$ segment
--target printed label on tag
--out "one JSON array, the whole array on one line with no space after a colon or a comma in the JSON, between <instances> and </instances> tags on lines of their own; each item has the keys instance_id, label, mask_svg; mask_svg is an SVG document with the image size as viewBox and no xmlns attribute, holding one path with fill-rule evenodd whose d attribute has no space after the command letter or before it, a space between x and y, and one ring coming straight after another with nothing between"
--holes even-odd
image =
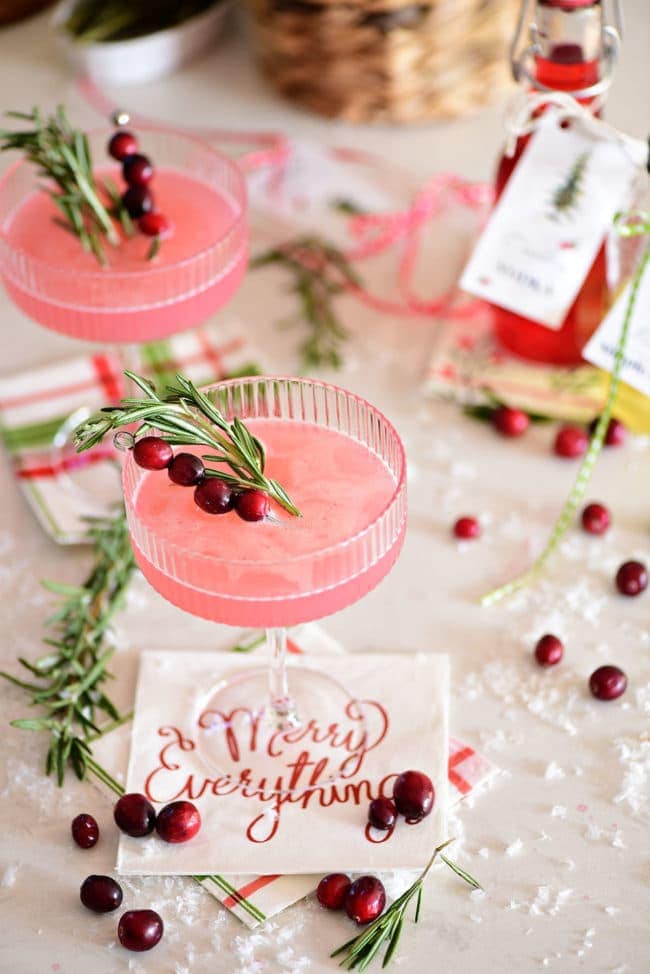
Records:
<instances>
[{"instance_id":1,"label":"printed label on tag","mask_svg":"<svg viewBox=\"0 0 650 974\"><path fill-rule=\"evenodd\" d=\"M640 283L632 315L621 376L622 380L645 395L650 396L650 266L646 268ZM583 352L584 359L611 373L614 365L615 351L618 344L629 299L631 284L628 284L588 343Z\"/></svg>"},{"instance_id":2,"label":"printed label on tag","mask_svg":"<svg viewBox=\"0 0 650 974\"><path fill-rule=\"evenodd\" d=\"M638 145L631 139L622 144L618 140L601 138L591 134L575 119L569 128L561 128L557 112L547 110L514 171L462 275L460 287L466 291L555 330L560 328L592 264L616 213L628 203L638 168L643 162Z\"/></svg>"}]
</instances>

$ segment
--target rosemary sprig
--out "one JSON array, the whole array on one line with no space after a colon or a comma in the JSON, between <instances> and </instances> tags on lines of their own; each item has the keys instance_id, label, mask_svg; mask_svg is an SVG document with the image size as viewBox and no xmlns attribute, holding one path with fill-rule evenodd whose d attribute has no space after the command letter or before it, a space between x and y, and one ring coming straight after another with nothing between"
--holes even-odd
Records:
<instances>
[{"instance_id":1,"label":"rosemary sprig","mask_svg":"<svg viewBox=\"0 0 650 974\"><path fill-rule=\"evenodd\" d=\"M360 972L364 972L382 947L386 946L382 967L387 967L397 948L402 933L406 911L412 900L416 900L414 923L419 920L424 882L438 855L456 874L475 889L481 889L480 885L473 877L454 862L441 854L443 849L455 840L449 839L436 848L424 869L415 882L360 934L337 949L330 956L334 957L345 954L339 965L348 971L358 968Z\"/></svg>"},{"instance_id":2,"label":"rosemary sprig","mask_svg":"<svg viewBox=\"0 0 650 974\"><path fill-rule=\"evenodd\" d=\"M102 239L115 246L120 242L109 213L99 197L93 173L89 143L85 134L71 126L63 107L59 105L55 114L44 118L38 106L30 112L6 112L8 117L27 123L31 127L20 130L0 130L0 151L15 149L23 153L26 159L37 167L38 174L56 184L57 189L47 189L63 219L65 225L79 238L84 249L93 253L102 266L106 263Z\"/></svg>"},{"instance_id":3,"label":"rosemary sprig","mask_svg":"<svg viewBox=\"0 0 650 974\"><path fill-rule=\"evenodd\" d=\"M19 662L31 675L30 681L23 681L6 672L0 672L0 676L30 693L32 706L43 708L40 717L15 719L11 725L23 729L50 732L50 743L46 760L46 774L55 773L59 784L63 783L67 764L71 765L78 778L84 779L91 760L90 740L100 732L97 722L101 714L107 716L115 723L124 719L100 686L109 676L106 668L114 649L105 645L106 630L121 605L135 568L124 511L112 519L91 521L87 537L93 544L93 568L81 586L67 585L51 581L43 583L46 588L61 597L60 606L47 622L53 634L44 640L49 652L32 662L20 657Z\"/></svg>"},{"instance_id":4,"label":"rosemary sprig","mask_svg":"<svg viewBox=\"0 0 650 974\"><path fill-rule=\"evenodd\" d=\"M144 377L126 370L125 375L143 391L143 397L124 398L118 405L104 408L87 419L74 431L74 443L79 453L98 444L109 432L125 429L136 423L140 423L139 431L154 430L170 445L197 445L207 447L216 452L203 454L204 461L227 465L232 472L206 467L206 476L218 477L237 489L259 489L264 491L293 516L302 516L280 483L264 476L265 454L263 445L237 416L229 423L216 405L185 376L177 374L175 386L169 387L166 395L161 396Z\"/></svg>"},{"instance_id":5,"label":"rosemary sprig","mask_svg":"<svg viewBox=\"0 0 650 974\"><path fill-rule=\"evenodd\" d=\"M317 236L303 236L279 245L259 255L251 261L251 267L256 268L276 263L289 271L293 279L292 290L299 298L300 312L292 322L303 322L310 331L300 346L301 357L306 368L323 365L338 368L342 365L342 345L348 337L347 331L341 323L334 310L334 300L341 292L360 286L360 278L340 250Z\"/></svg>"}]
</instances>

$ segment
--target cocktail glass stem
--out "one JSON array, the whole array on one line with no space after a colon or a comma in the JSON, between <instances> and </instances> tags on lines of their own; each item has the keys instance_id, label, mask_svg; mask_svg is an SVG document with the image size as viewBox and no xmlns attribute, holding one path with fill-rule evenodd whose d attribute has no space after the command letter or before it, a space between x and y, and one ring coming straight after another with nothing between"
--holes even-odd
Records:
<instances>
[{"instance_id":1,"label":"cocktail glass stem","mask_svg":"<svg viewBox=\"0 0 650 974\"><path fill-rule=\"evenodd\" d=\"M287 631L285 627L266 629L266 638L270 653L269 676L269 716L278 729L284 729L297 726L299 721L294 702L290 695L287 668Z\"/></svg>"}]
</instances>

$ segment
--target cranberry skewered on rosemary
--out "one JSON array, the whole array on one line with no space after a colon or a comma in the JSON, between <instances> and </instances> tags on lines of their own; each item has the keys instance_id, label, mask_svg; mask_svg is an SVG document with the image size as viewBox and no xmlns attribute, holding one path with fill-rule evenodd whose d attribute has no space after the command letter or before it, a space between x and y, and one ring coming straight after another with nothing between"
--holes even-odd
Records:
<instances>
[{"instance_id":1,"label":"cranberry skewered on rosemary","mask_svg":"<svg viewBox=\"0 0 650 974\"><path fill-rule=\"evenodd\" d=\"M302 516L280 483L265 476L265 450L260 440L252 434L237 416L229 422L215 404L185 376L177 373L175 385L168 388L167 394L161 397L144 377L126 371L124 375L142 391L142 396L124 398L118 405L105 407L87 419L74 432L74 442L78 453L92 448L108 434L124 431L131 446L137 441L127 429L135 424L140 424L137 434L155 430L160 438L170 445L201 446L213 451L202 455L204 463L220 464L219 469L205 466L204 477L217 477L237 491L258 490L267 494L289 513L295 516Z\"/></svg>"}]
</instances>

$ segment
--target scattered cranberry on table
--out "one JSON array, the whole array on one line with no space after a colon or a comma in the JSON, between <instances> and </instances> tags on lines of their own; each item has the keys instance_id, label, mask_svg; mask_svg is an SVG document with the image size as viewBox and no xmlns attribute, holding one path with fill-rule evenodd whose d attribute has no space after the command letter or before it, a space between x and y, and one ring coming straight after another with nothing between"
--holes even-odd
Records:
<instances>
[{"instance_id":1,"label":"scattered cranberry on table","mask_svg":"<svg viewBox=\"0 0 650 974\"><path fill-rule=\"evenodd\" d=\"M94 912L99 913L105 913L113 911L121 905L123 896L121 887L112 877L101 875L90 875L85 879L80 888L80 898L83 905Z\"/></svg>"},{"instance_id":2,"label":"scattered cranberry on table","mask_svg":"<svg viewBox=\"0 0 650 974\"><path fill-rule=\"evenodd\" d=\"M131 186L122 194L122 201L129 215L133 219L139 219L154 209L154 200L149 190L143 186Z\"/></svg>"},{"instance_id":3,"label":"scattered cranberry on table","mask_svg":"<svg viewBox=\"0 0 650 974\"><path fill-rule=\"evenodd\" d=\"M396 822L397 814L397 809L395 803L389 799L384 797L380 797L370 801L368 812L368 821L371 826L379 830L386 831L392 828Z\"/></svg>"},{"instance_id":4,"label":"scattered cranberry on table","mask_svg":"<svg viewBox=\"0 0 650 974\"><path fill-rule=\"evenodd\" d=\"M108 151L111 156L118 161L122 161L127 157L137 153L138 148L138 144L134 135L128 131L124 130L120 130L115 133L108 142Z\"/></svg>"},{"instance_id":5,"label":"scattered cranberry on table","mask_svg":"<svg viewBox=\"0 0 650 974\"><path fill-rule=\"evenodd\" d=\"M194 503L206 513L215 515L227 513L233 508L235 498L231 487L218 477L208 477L194 489Z\"/></svg>"},{"instance_id":6,"label":"scattered cranberry on table","mask_svg":"<svg viewBox=\"0 0 650 974\"><path fill-rule=\"evenodd\" d=\"M616 699L624 693L627 687L627 678L624 672L618 667L614 665L603 665L593 672L589 680L589 687L592 694L595 698L605 701Z\"/></svg>"},{"instance_id":7,"label":"scattered cranberry on table","mask_svg":"<svg viewBox=\"0 0 650 974\"><path fill-rule=\"evenodd\" d=\"M358 924L367 924L376 919L382 912L385 906L386 898L384 886L378 878L370 876L363 876L352 883L345 898L345 909L348 916Z\"/></svg>"},{"instance_id":8,"label":"scattered cranberry on table","mask_svg":"<svg viewBox=\"0 0 650 974\"><path fill-rule=\"evenodd\" d=\"M501 406L495 410L492 416L492 422L495 429L504 436L509 437L518 437L524 434L530 425L530 418L524 411L506 406Z\"/></svg>"},{"instance_id":9,"label":"scattered cranberry on table","mask_svg":"<svg viewBox=\"0 0 650 974\"><path fill-rule=\"evenodd\" d=\"M182 486L194 486L202 482L204 478L205 467L200 457L184 452L175 455L168 467L168 474L170 479L176 484Z\"/></svg>"},{"instance_id":10,"label":"scattered cranberry on table","mask_svg":"<svg viewBox=\"0 0 650 974\"><path fill-rule=\"evenodd\" d=\"M97 843L99 839L99 827L97 822L94 817L86 813L81 813L74 818L71 824L71 833L74 841L80 848L87 849L94 847Z\"/></svg>"},{"instance_id":11,"label":"scattered cranberry on table","mask_svg":"<svg viewBox=\"0 0 650 974\"><path fill-rule=\"evenodd\" d=\"M457 519L453 526L453 534L459 539L465 540L476 539L481 536L481 525L477 518L470 516L464 516Z\"/></svg>"},{"instance_id":12,"label":"scattered cranberry on table","mask_svg":"<svg viewBox=\"0 0 650 974\"><path fill-rule=\"evenodd\" d=\"M635 560L631 560L622 564L619 568L616 575L616 586L621 594L632 597L639 595L647 588L648 582L648 576L646 566L641 562Z\"/></svg>"},{"instance_id":13,"label":"scattered cranberry on table","mask_svg":"<svg viewBox=\"0 0 650 974\"><path fill-rule=\"evenodd\" d=\"M147 951L156 946L162 937L164 928L162 918L154 910L131 910L124 913L120 919L118 926L118 937L122 946L129 950L138 952Z\"/></svg>"},{"instance_id":14,"label":"scattered cranberry on table","mask_svg":"<svg viewBox=\"0 0 650 974\"><path fill-rule=\"evenodd\" d=\"M552 634L545 634L540 638L536 644L534 652L536 660L540 666L547 667L555 665L559 663L563 657L564 647L562 641L556 636Z\"/></svg>"},{"instance_id":15,"label":"scattered cranberry on table","mask_svg":"<svg viewBox=\"0 0 650 974\"><path fill-rule=\"evenodd\" d=\"M342 873L332 873L321 879L316 891L316 895L319 903L324 907L331 910L338 910L342 909L345 903L347 894L351 886L351 882L348 876Z\"/></svg>"},{"instance_id":16,"label":"scattered cranberry on table","mask_svg":"<svg viewBox=\"0 0 650 974\"><path fill-rule=\"evenodd\" d=\"M114 808L114 820L120 830L133 837L142 837L152 833L156 823L156 814L153 806L144 795L137 793L129 793L122 796L117 802Z\"/></svg>"},{"instance_id":17,"label":"scattered cranberry on table","mask_svg":"<svg viewBox=\"0 0 650 974\"><path fill-rule=\"evenodd\" d=\"M156 830L161 839L169 843L182 843L190 840L198 833L201 827L201 817L199 811L193 803L183 800L178 800L167 805L157 814L156 825Z\"/></svg>"},{"instance_id":18,"label":"scattered cranberry on table","mask_svg":"<svg viewBox=\"0 0 650 974\"><path fill-rule=\"evenodd\" d=\"M122 170L123 178L129 186L145 186L150 182L153 177L153 165L147 156L137 153L128 155L124 158Z\"/></svg>"},{"instance_id":19,"label":"scattered cranberry on table","mask_svg":"<svg viewBox=\"0 0 650 974\"><path fill-rule=\"evenodd\" d=\"M610 447L614 447L623 445L627 438L627 428L623 422L613 417L609 422L604 439L604 445ZM598 422L598 417L589 424L589 431L592 436Z\"/></svg>"},{"instance_id":20,"label":"scattered cranberry on table","mask_svg":"<svg viewBox=\"0 0 650 974\"><path fill-rule=\"evenodd\" d=\"M408 770L399 775L395 782L393 790L393 799L398 812L404 816L409 824L414 824L430 814L434 806L435 792L431 779L424 773L413 770Z\"/></svg>"},{"instance_id":21,"label":"scattered cranberry on table","mask_svg":"<svg viewBox=\"0 0 650 974\"><path fill-rule=\"evenodd\" d=\"M596 502L592 502L583 509L581 516L582 525L585 531L591 534L598 535L604 534L608 529L611 523L611 516L608 508L601 504Z\"/></svg>"},{"instance_id":22,"label":"scattered cranberry on table","mask_svg":"<svg viewBox=\"0 0 650 974\"><path fill-rule=\"evenodd\" d=\"M150 212L143 215L138 221L138 228L144 235L164 239L171 234L172 226L171 222L163 213L157 212Z\"/></svg>"},{"instance_id":23,"label":"scattered cranberry on table","mask_svg":"<svg viewBox=\"0 0 650 974\"><path fill-rule=\"evenodd\" d=\"M166 441L159 437L153 436L146 436L137 440L133 448L133 456L136 463L142 468L152 470L161 470L167 468L173 459L173 451L171 446Z\"/></svg>"},{"instance_id":24,"label":"scattered cranberry on table","mask_svg":"<svg viewBox=\"0 0 650 974\"><path fill-rule=\"evenodd\" d=\"M254 490L246 490L237 495L235 499L235 509L240 518L246 521L253 522L260 521L267 517L270 511L270 500L267 494L260 490L252 489Z\"/></svg>"},{"instance_id":25,"label":"scattered cranberry on table","mask_svg":"<svg viewBox=\"0 0 650 974\"><path fill-rule=\"evenodd\" d=\"M556 455L565 458L576 458L581 456L586 452L589 442L589 438L585 430L580 427L568 425L560 428L556 435L554 443L554 451Z\"/></svg>"}]
</instances>

